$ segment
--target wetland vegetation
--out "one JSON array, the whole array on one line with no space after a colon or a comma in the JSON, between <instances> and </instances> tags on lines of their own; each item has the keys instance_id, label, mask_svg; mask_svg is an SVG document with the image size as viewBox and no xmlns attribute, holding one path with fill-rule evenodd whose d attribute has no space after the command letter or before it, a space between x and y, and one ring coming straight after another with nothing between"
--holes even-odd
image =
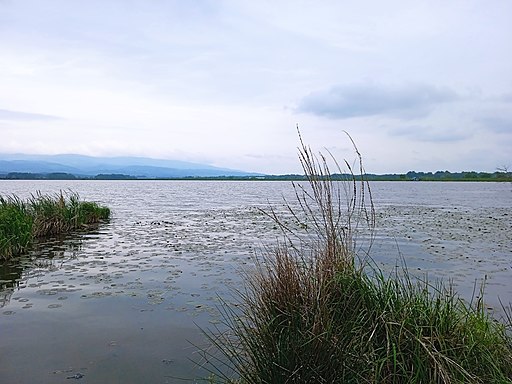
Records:
<instances>
[{"instance_id":1,"label":"wetland vegetation","mask_svg":"<svg viewBox=\"0 0 512 384\"><path fill-rule=\"evenodd\" d=\"M38 192L25 201L15 195L4 197L0 195L0 260L5 260L25 252L32 243L34 239L64 234L76 230L86 228L110 217L110 209L94 202L82 201L77 193L72 192L65 194L61 192L54 195L44 195Z\"/></svg>"},{"instance_id":2,"label":"wetland vegetation","mask_svg":"<svg viewBox=\"0 0 512 384\"><path fill-rule=\"evenodd\" d=\"M286 239L256 263L256 269L245 274L245 287L235 292L236 306L225 301L221 308L224 321L222 327L205 332L213 347L203 350L204 363L210 370L213 382L241 383L512 383L512 344L510 308L504 308L505 318L498 321L487 312L482 298L483 292L470 302L464 300L449 286L440 281L412 278L404 264L388 277L370 257L368 250L361 250L356 241L359 226L363 225L372 230L375 218L370 188L364 177L352 177L348 183L333 182L325 156L317 157L303 144L300 157L310 187L295 186L299 210L289 207L293 215L310 232L308 237L299 235L271 209L269 214L283 231ZM360 161L360 175L364 174Z\"/></svg>"}]
</instances>

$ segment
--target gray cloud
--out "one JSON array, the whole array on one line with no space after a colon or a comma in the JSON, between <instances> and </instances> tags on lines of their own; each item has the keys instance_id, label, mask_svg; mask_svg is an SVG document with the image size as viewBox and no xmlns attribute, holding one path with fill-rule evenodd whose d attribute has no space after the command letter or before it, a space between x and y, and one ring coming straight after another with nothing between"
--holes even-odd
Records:
<instances>
[{"instance_id":1,"label":"gray cloud","mask_svg":"<svg viewBox=\"0 0 512 384\"><path fill-rule=\"evenodd\" d=\"M426 142L457 142L465 140L471 136L471 132L454 129L439 129L429 126L405 126L407 127L398 128L391 131L391 134L395 136L405 136L415 141Z\"/></svg>"},{"instance_id":2,"label":"gray cloud","mask_svg":"<svg viewBox=\"0 0 512 384\"><path fill-rule=\"evenodd\" d=\"M16 111L0 109L0 120L4 120L31 121L42 121L59 120L63 118L55 116L43 114L32 113Z\"/></svg>"},{"instance_id":3,"label":"gray cloud","mask_svg":"<svg viewBox=\"0 0 512 384\"><path fill-rule=\"evenodd\" d=\"M508 93L507 93L500 95L501 96L497 99L500 101L510 103L512 102L512 92Z\"/></svg>"},{"instance_id":4,"label":"gray cloud","mask_svg":"<svg viewBox=\"0 0 512 384\"><path fill-rule=\"evenodd\" d=\"M481 117L476 120L479 124L483 126L488 130L495 133L501 134L512 133L512 118L510 117L488 116L484 116L486 117Z\"/></svg>"},{"instance_id":5,"label":"gray cloud","mask_svg":"<svg viewBox=\"0 0 512 384\"><path fill-rule=\"evenodd\" d=\"M407 118L424 116L430 112L436 105L457 100L459 96L451 89L419 84L397 87L372 84L361 84L359 85L349 85L335 86L327 90L313 93L302 99L298 106L298 112L305 112L334 119L342 119L354 117L381 115L388 115Z\"/></svg>"}]
</instances>

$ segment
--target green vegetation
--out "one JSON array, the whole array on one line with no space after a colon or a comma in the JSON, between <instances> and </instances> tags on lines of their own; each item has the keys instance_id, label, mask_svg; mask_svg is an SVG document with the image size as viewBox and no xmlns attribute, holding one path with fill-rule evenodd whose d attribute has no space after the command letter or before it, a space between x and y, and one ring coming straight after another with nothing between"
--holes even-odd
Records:
<instances>
[{"instance_id":1,"label":"green vegetation","mask_svg":"<svg viewBox=\"0 0 512 384\"><path fill-rule=\"evenodd\" d=\"M189 176L169 178L154 178L140 177L123 174L99 174L95 176L81 176L65 173L51 173L45 174L12 172L4 175L0 175L0 179L35 180L71 180L75 179L80 180L177 180L208 181L208 180L219 181L299 181L308 179L307 175L292 174L278 175L236 176ZM440 171L434 172L422 172L410 171L405 174L375 174L353 175L341 173L336 173L329 176L333 180L345 180L353 177L357 180L363 179L369 181L473 181L496 182L512 182L512 173L506 169L497 171L493 173L469 171L459 172Z\"/></svg>"},{"instance_id":2,"label":"green vegetation","mask_svg":"<svg viewBox=\"0 0 512 384\"><path fill-rule=\"evenodd\" d=\"M11 172L0 178L20 180L74 180L78 178L75 175L67 173L57 172L59 173L51 173L43 174L39 173L21 172Z\"/></svg>"},{"instance_id":3,"label":"green vegetation","mask_svg":"<svg viewBox=\"0 0 512 384\"><path fill-rule=\"evenodd\" d=\"M80 201L79 195L75 193L65 195L61 193L56 195L43 195L39 193L24 202L16 196L0 197L0 259L7 259L20 254L27 250L34 238L38 238L67 233L71 231L83 228L109 218L110 214L109 208L100 206L93 202Z\"/></svg>"},{"instance_id":4,"label":"green vegetation","mask_svg":"<svg viewBox=\"0 0 512 384\"><path fill-rule=\"evenodd\" d=\"M434 172L422 172L410 171L405 174L368 174L354 175L340 172L328 175L332 181L341 180L352 180L352 178L358 181L364 180L369 181L472 181L495 182L512 182L512 173L507 171L497 171L493 173L469 171L459 172L440 171ZM308 180L308 175L267 175L262 177L252 177L252 179L269 180L304 180Z\"/></svg>"},{"instance_id":5,"label":"green vegetation","mask_svg":"<svg viewBox=\"0 0 512 384\"><path fill-rule=\"evenodd\" d=\"M255 271L247 272L245 288L237 292L238 301L235 306L224 302L222 308L224 326L206 334L213 345L213 349L203 350L206 365L212 374L211 382L244 383L512 383L512 339L510 335L510 321L498 322L487 314L481 301L469 305L439 281L435 284L412 278L405 267L388 277L374 265L367 252L357 254L356 236L363 223L372 230L374 223L374 213L369 185L362 177L357 178L350 169L351 180L345 183L332 182L325 157L314 157L310 149L302 145L301 161L309 182L309 187L295 185L299 209L288 207L298 222L307 224L308 236L298 233L272 210L269 214L283 230L287 239L258 263ZM360 160L360 175L365 174Z\"/></svg>"},{"instance_id":6,"label":"green vegetation","mask_svg":"<svg viewBox=\"0 0 512 384\"><path fill-rule=\"evenodd\" d=\"M29 213L28 205L15 196L7 198L0 197L0 258L7 258L21 253L30 245L32 238L33 217Z\"/></svg>"}]
</instances>

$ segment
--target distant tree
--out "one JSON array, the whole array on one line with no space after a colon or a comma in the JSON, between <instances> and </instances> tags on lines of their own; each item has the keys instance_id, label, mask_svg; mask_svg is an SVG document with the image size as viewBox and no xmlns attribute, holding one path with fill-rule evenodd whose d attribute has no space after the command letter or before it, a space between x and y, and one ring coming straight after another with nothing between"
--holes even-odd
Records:
<instances>
[{"instance_id":1,"label":"distant tree","mask_svg":"<svg viewBox=\"0 0 512 384\"><path fill-rule=\"evenodd\" d=\"M497 171L500 172L507 174L509 174L510 173L509 168L507 165L502 165L504 166L497 167Z\"/></svg>"},{"instance_id":2,"label":"distant tree","mask_svg":"<svg viewBox=\"0 0 512 384\"><path fill-rule=\"evenodd\" d=\"M469 171L471 172L463 172L462 177L466 179L477 179L478 177L478 176L477 172L473 171Z\"/></svg>"},{"instance_id":3,"label":"distant tree","mask_svg":"<svg viewBox=\"0 0 512 384\"><path fill-rule=\"evenodd\" d=\"M22 172L10 172L4 177L7 179L13 179L30 180L43 179L44 177L43 175L34 173Z\"/></svg>"},{"instance_id":4,"label":"distant tree","mask_svg":"<svg viewBox=\"0 0 512 384\"><path fill-rule=\"evenodd\" d=\"M66 173L57 172L55 173L50 173L46 175L46 178L52 180L75 180L76 178L77 177L72 174Z\"/></svg>"},{"instance_id":5,"label":"distant tree","mask_svg":"<svg viewBox=\"0 0 512 384\"><path fill-rule=\"evenodd\" d=\"M121 174L99 174L95 176L94 179L99 180L123 180L134 179L135 177L129 175Z\"/></svg>"},{"instance_id":6,"label":"distant tree","mask_svg":"<svg viewBox=\"0 0 512 384\"><path fill-rule=\"evenodd\" d=\"M504 166L497 167L496 177L502 180L505 179L512 181L512 173L507 165L502 165Z\"/></svg>"}]
</instances>

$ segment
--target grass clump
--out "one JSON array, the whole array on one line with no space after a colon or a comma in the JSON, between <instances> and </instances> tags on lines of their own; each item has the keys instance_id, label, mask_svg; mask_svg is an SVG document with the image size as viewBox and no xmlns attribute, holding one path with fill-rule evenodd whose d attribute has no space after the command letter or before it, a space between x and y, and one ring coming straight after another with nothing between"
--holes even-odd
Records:
<instances>
[{"instance_id":1,"label":"grass clump","mask_svg":"<svg viewBox=\"0 0 512 384\"><path fill-rule=\"evenodd\" d=\"M110 209L93 202L81 201L78 194L73 192L66 194L61 193L54 195L44 195L38 192L25 202L16 196L0 197L0 259L7 259L25 252L35 238L64 234L77 229L86 228L91 224L95 224L110 217Z\"/></svg>"},{"instance_id":2,"label":"grass clump","mask_svg":"<svg viewBox=\"0 0 512 384\"><path fill-rule=\"evenodd\" d=\"M308 223L309 236L298 236L271 211L271 215L286 233L286 242L267 254L257 265L256 272L247 275L245 289L238 291L238 305L222 305L225 329L207 333L214 348L203 352L211 370L220 382L241 383L512 383L512 340L505 323L497 322L486 313L482 303L472 306L461 299L448 287L439 282L435 284L411 278L405 267L386 277L366 255L359 257L355 240L359 226L364 223L371 230L375 222L369 184L353 177L342 184L331 180L326 158L320 155L320 160L301 142L300 159L309 182L307 186L295 186L300 209L289 209L298 218ZM361 159L358 153L360 176L364 176Z\"/></svg>"},{"instance_id":3,"label":"grass clump","mask_svg":"<svg viewBox=\"0 0 512 384\"><path fill-rule=\"evenodd\" d=\"M28 205L15 196L5 198L0 195L0 259L6 259L25 251L30 244L32 239L32 232L33 218L29 213Z\"/></svg>"}]
</instances>

